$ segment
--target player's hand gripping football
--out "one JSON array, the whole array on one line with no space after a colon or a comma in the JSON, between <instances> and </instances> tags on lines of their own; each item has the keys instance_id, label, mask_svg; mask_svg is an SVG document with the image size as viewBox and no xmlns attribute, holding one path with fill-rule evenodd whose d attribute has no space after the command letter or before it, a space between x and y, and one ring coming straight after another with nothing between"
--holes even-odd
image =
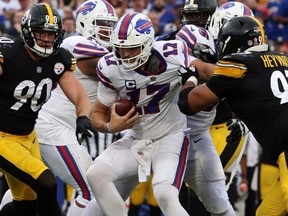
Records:
<instances>
[{"instance_id":1,"label":"player's hand gripping football","mask_svg":"<svg viewBox=\"0 0 288 216\"><path fill-rule=\"evenodd\" d=\"M196 67L183 67L181 66L178 71L178 75L181 83L183 86L191 76L192 78L192 76L196 78L197 81L199 77L199 74Z\"/></svg>"},{"instance_id":2,"label":"player's hand gripping football","mask_svg":"<svg viewBox=\"0 0 288 216\"><path fill-rule=\"evenodd\" d=\"M229 135L227 136L226 140L227 144L231 144L239 142L242 137L246 135L249 131L249 130L245 124L241 121L237 119L232 119L227 122L227 129L231 131Z\"/></svg>"},{"instance_id":3,"label":"player's hand gripping football","mask_svg":"<svg viewBox=\"0 0 288 216\"><path fill-rule=\"evenodd\" d=\"M91 120L86 116L79 116L76 121L76 137L79 143L80 144L81 144L84 136L89 137L91 138L92 136L91 132L96 133L98 132L93 128L92 129Z\"/></svg>"},{"instance_id":4,"label":"player's hand gripping football","mask_svg":"<svg viewBox=\"0 0 288 216\"><path fill-rule=\"evenodd\" d=\"M113 133L122 131L133 127L137 122L139 118L139 114L137 111L137 110L136 106L132 106L130 110L128 111L127 109L127 113L125 115L121 115L117 113L116 104L113 104L111 108L111 113L109 125L111 130Z\"/></svg>"}]
</instances>

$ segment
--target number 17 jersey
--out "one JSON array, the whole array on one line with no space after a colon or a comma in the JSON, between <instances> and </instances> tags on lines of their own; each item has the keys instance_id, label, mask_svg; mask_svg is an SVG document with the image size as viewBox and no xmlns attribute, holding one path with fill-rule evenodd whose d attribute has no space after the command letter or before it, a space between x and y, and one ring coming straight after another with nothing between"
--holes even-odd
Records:
<instances>
[{"instance_id":1,"label":"number 17 jersey","mask_svg":"<svg viewBox=\"0 0 288 216\"><path fill-rule=\"evenodd\" d=\"M179 91L181 86L177 73L178 70L181 66L188 67L193 58L189 57L187 47L182 41L174 40L169 41L156 41L153 46L152 53L143 70L138 68L132 71L122 71L119 67L112 53L101 58L98 64L97 71L100 83L98 89L98 98L105 106L111 106L118 97L129 99L136 104L138 113L140 114L140 121L130 130L130 134L137 139L157 139L167 135L186 128L186 116L181 113L177 105Z\"/></svg>"}]
</instances>

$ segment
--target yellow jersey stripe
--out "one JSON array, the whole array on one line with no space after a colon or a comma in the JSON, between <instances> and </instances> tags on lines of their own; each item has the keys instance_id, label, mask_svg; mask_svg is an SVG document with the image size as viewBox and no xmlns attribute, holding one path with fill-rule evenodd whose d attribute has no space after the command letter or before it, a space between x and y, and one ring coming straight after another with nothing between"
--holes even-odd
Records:
<instances>
[{"instance_id":1,"label":"yellow jersey stripe","mask_svg":"<svg viewBox=\"0 0 288 216\"><path fill-rule=\"evenodd\" d=\"M4 58L2 52L0 50L0 64L3 64L4 60Z\"/></svg>"},{"instance_id":2,"label":"yellow jersey stripe","mask_svg":"<svg viewBox=\"0 0 288 216\"><path fill-rule=\"evenodd\" d=\"M215 75L220 75L229 77L234 78L240 78L244 76L247 71L247 67L244 64L231 62L227 61L219 61L216 66L216 68L214 74Z\"/></svg>"}]
</instances>

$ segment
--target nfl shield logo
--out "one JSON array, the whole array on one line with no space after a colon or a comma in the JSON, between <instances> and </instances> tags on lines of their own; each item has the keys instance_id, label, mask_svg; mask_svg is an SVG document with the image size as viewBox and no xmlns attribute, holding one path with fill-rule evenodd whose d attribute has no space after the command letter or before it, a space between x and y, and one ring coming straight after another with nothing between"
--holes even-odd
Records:
<instances>
[{"instance_id":1,"label":"nfl shield logo","mask_svg":"<svg viewBox=\"0 0 288 216\"><path fill-rule=\"evenodd\" d=\"M38 73L42 73L42 66L41 68L40 66L36 68L36 72Z\"/></svg>"}]
</instances>

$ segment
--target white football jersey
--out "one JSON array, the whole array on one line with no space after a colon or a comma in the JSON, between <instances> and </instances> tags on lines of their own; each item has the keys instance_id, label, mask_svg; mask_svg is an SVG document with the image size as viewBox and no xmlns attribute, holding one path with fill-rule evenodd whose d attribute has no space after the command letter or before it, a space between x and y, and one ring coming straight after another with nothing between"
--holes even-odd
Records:
<instances>
[{"instance_id":1,"label":"white football jersey","mask_svg":"<svg viewBox=\"0 0 288 216\"><path fill-rule=\"evenodd\" d=\"M214 40L212 36L206 29L193 25L184 25L176 35L176 39L183 41L184 41L191 50L195 50L195 46L196 44L200 44L205 45L205 47L214 53L216 53L216 49ZM195 136L199 135L203 133L210 128L211 125L215 117L216 113L216 106L210 108L210 110L202 111L199 112L192 116L187 116L187 126L192 129L189 132L190 135Z\"/></svg>"},{"instance_id":2,"label":"white football jersey","mask_svg":"<svg viewBox=\"0 0 288 216\"><path fill-rule=\"evenodd\" d=\"M145 64L145 69L141 70L139 68L133 71L121 71L112 53L101 58L98 63L97 70L99 79L98 98L103 104L110 107L118 97L129 99L136 104L140 117L140 121L129 131L131 135L137 139L157 139L169 134L178 130L182 130L187 127L186 120L186 116L181 113L177 104L179 92L181 85L176 71L182 66L187 67L194 58L189 57L187 47L182 41L173 40L169 41L156 41L153 46L152 55Z\"/></svg>"},{"instance_id":3,"label":"white football jersey","mask_svg":"<svg viewBox=\"0 0 288 216\"><path fill-rule=\"evenodd\" d=\"M210 130L209 129L210 127L213 122L216 115L216 106L211 107L211 110L207 111L201 111L192 116L187 116L187 124L190 129L189 134L193 136L195 136L204 133L204 131Z\"/></svg>"},{"instance_id":4,"label":"white football jersey","mask_svg":"<svg viewBox=\"0 0 288 216\"><path fill-rule=\"evenodd\" d=\"M77 142L75 134L76 126L76 111L75 107L66 96L63 92L60 86L58 86L52 91L50 99L43 106L40 112L35 126L40 143L52 145L61 145L74 144ZM98 44L95 40L81 36L70 36L64 40L61 46L67 49L77 60L81 59L97 57L101 57L110 52L107 49ZM84 75L77 66L74 73L77 78L82 84L86 91L90 99L91 103L94 103L96 99L98 86L98 82L95 73L95 77Z\"/></svg>"}]
</instances>

